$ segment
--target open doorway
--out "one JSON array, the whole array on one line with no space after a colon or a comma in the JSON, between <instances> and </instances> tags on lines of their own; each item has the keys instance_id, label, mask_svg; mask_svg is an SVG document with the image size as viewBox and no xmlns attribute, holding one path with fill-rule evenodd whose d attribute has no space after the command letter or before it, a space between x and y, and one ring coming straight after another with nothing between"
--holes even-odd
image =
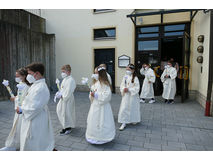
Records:
<instances>
[{"instance_id":1,"label":"open doorway","mask_svg":"<svg viewBox=\"0 0 213 160\"><path fill-rule=\"evenodd\" d=\"M107 73L111 76L112 82L112 92L115 93L115 48L104 48L102 49L94 49L94 54L95 66L93 67L96 67L100 65L101 64L106 64L107 68L106 67Z\"/></svg>"},{"instance_id":2,"label":"open doorway","mask_svg":"<svg viewBox=\"0 0 213 160\"><path fill-rule=\"evenodd\" d=\"M179 68L182 64L183 50L183 38L181 37L171 37L167 38L163 38L161 42L161 61L167 61L171 59L172 58L175 60L173 61L179 64ZM181 78L179 74L180 71L179 70L177 75L176 82L176 86L177 88L176 95L179 95L180 97L182 90L182 80L179 78Z\"/></svg>"}]
</instances>

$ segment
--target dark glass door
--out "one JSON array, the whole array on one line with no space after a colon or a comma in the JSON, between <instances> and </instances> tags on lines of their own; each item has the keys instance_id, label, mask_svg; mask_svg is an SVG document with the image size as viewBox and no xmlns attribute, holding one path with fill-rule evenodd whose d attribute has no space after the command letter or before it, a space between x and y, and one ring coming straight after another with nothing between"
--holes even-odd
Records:
<instances>
[{"instance_id":1,"label":"dark glass door","mask_svg":"<svg viewBox=\"0 0 213 160\"><path fill-rule=\"evenodd\" d=\"M142 64L145 63L146 63L150 64L152 69L155 69L158 65L159 67L160 57L160 46L161 46L159 30L159 26L151 26L149 27L142 27L136 28L136 44L135 48L136 52L135 57L135 62L136 70L140 83L141 87L142 86L144 78L145 77L140 74L140 69L142 68ZM161 93L157 93L160 91L158 87L159 85L160 80L158 76L156 79L156 81L154 84L154 89L155 95L159 95ZM139 94L141 91L140 89L140 91Z\"/></svg>"},{"instance_id":2,"label":"dark glass door","mask_svg":"<svg viewBox=\"0 0 213 160\"><path fill-rule=\"evenodd\" d=\"M182 79L182 88L181 92L182 90L181 97L181 102L184 102L188 97L188 92L189 76L189 68L190 52L190 38L188 34L186 33L185 32L183 39L183 51L182 66L182 70L181 68L180 72Z\"/></svg>"},{"instance_id":3,"label":"dark glass door","mask_svg":"<svg viewBox=\"0 0 213 160\"><path fill-rule=\"evenodd\" d=\"M107 66L107 71L110 75L112 79L112 90L113 88L112 92L115 93L115 49L113 48L108 49L108 48L106 49L96 49L94 50L95 56L95 67L99 66L101 64L106 64Z\"/></svg>"}]
</instances>

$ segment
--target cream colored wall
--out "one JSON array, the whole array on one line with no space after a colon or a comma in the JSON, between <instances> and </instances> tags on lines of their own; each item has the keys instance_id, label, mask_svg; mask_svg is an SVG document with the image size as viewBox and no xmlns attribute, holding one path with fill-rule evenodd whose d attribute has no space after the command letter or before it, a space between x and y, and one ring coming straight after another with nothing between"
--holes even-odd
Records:
<instances>
[{"instance_id":1,"label":"cream colored wall","mask_svg":"<svg viewBox=\"0 0 213 160\"><path fill-rule=\"evenodd\" d=\"M163 23L172 23L183 22L190 21L190 12L184 12L182 13L176 13L164 14L163 17ZM137 25L149 25L160 24L161 22L161 15L152 15L148 16L143 16L137 17Z\"/></svg>"},{"instance_id":2,"label":"cream colored wall","mask_svg":"<svg viewBox=\"0 0 213 160\"><path fill-rule=\"evenodd\" d=\"M177 13L165 14L163 18L163 22L166 23L181 22L185 21L189 21L190 19L190 12L183 12L181 13Z\"/></svg>"},{"instance_id":3,"label":"cream colored wall","mask_svg":"<svg viewBox=\"0 0 213 160\"><path fill-rule=\"evenodd\" d=\"M190 71L190 80L189 89L192 90L197 90L201 96L202 94L205 98L207 94L208 76L209 56L209 46L210 26L210 17L208 12L208 14L204 14L203 11L199 11L192 22L191 29L191 53L190 62L191 66ZM197 52L197 48L199 45L203 45L204 47L204 52L205 53L201 54ZM203 44L197 41L197 39L199 35L204 35L204 42ZM202 55L203 57L203 63L201 64L197 63L197 57L199 56ZM203 67L202 72L201 74L201 66Z\"/></svg>"},{"instance_id":4,"label":"cream colored wall","mask_svg":"<svg viewBox=\"0 0 213 160\"><path fill-rule=\"evenodd\" d=\"M161 15L152 15L150 16L143 16L137 17L137 25L147 25L156 24L160 24L161 22Z\"/></svg>"},{"instance_id":5,"label":"cream colored wall","mask_svg":"<svg viewBox=\"0 0 213 160\"><path fill-rule=\"evenodd\" d=\"M134 26L132 21L125 16L129 14L134 10L127 10L129 9L121 10L117 10L114 12L94 14L92 9L71 9L67 10L63 9L64 10L42 10L42 16L46 19L47 33L55 33L56 39L56 59L57 77L60 77L60 67L65 64L70 64L72 68L72 72L73 76L78 84L81 84L81 77L90 77L93 72L94 62L94 49L99 48L115 48L115 85L118 86L120 85L122 78L125 72L125 69L118 68L118 64L117 60L120 55L125 54L131 57L131 62L134 62ZM116 27L116 40L105 40L93 41L93 28L102 28L104 27Z\"/></svg>"},{"instance_id":6,"label":"cream colored wall","mask_svg":"<svg viewBox=\"0 0 213 160\"><path fill-rule=\"evenodd\" d=\"M125 72L125 69L118 68L118 62L117 60L120 55L125 54L131 57L131 62L134 63L134 26L132 21L125 16L129 14L134 10L117 10L114 12L95 14L93 13L92 9L76 9L68 10L62 9L64 10L42 10L42 17L46 18L47 29L47 33L55 33L56 37L56 63L57 71L56 75L60 77L60 67L65 64L71 64L73 77L79 85L82 76L90 77L93 71L94 63L94 49L101 48L115 48L115 75L116 73L115 82L116 86L118 87ZM192 22L191 29L191 42L190 73L190 77L189 90L196 90L205 97L207 92L208 69L209 41L209 35L210 25L209 14L205 14L200 10ZM93 41L93 28L102 28L104 27L116 27L116 40L109 40ZM198 64L196 60L199 54L197 52L197 46L201 44L197 42L197 37L201 34L205 36L203 58L204 56L204 61L202 65ZM180 14L172 14L168 17L164 16L164 22L173 22L189 20L188 14L184 13ZM153 15L153 18L143 19L144 25L155 22L155 23L159 23L159 17ZM203 66L203 72L200 74L200 67Z\"/></svg>"}]
</instances>

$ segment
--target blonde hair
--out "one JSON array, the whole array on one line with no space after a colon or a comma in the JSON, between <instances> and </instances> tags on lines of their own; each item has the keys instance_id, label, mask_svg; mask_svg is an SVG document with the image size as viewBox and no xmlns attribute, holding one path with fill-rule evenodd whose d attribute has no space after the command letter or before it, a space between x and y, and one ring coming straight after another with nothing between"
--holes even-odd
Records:
<instances>
[{"instance_id":1,"label":"blonde hair","mask_svg":"<svg viewBox=\"0 0 213 160\"><path fill-rule=\"evenodd\" d=\"M99 74L99 80L101 84L104 84L108 86L110 86L109 80L108 80L107 74L105 69L101 69L102 67L99 66L99 67L97 68L99 71L98 71L98 74ZM99 69L100 69L100 70Z\"/></svg>"},{"instance_id":2,"label":"blonde hair","mask_svg":"<svg viewBox=\"0 0 213 160\"><path fill-rule=\"evenodd\" d=\"M65 70L69 72L71 72L71 67L68 63L67 65L62 66L61 70Z\"/></svg>"}]
</instances>

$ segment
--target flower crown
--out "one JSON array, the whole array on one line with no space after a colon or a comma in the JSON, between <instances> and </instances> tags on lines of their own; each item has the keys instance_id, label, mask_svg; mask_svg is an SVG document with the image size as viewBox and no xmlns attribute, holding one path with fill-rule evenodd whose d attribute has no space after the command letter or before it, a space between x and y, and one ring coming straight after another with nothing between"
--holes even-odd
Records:
<instances>
[{"instance_id":1,"label":"flower crown","mask_svg":"<svg viewBox=\"0 0 213 160\"><path fill-rule=\"evenodd\" d=\"M97 69L98 71L98 72L102 70L105 70L105 67L101 67Z\"/></svg>"}]
</instances>

